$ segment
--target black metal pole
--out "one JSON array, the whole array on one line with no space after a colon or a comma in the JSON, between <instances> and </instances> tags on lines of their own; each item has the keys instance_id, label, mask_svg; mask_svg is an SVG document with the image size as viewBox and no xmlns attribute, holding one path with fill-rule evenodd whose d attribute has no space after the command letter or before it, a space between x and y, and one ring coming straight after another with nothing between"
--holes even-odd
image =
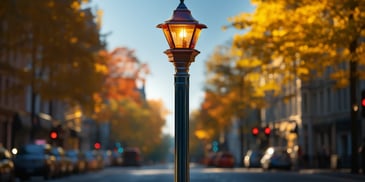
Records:
<instances>
[{"instance_id":1,"label":"black metal pole","mask_svg":"<svg viewBox=\"0 0 365 182\"><path fill-rule=\"evenodd\" d=\"M355 174L359 172L359 163L358 158L359 160L358 151L358 138L359 130L358 111L358 106L359 108L358 102L359 102L357 98L358 90L358 82L359 78L358 73L358 60L354 57L352 57L350 61L349 69L350 69L350 93L351 115L350 113L351 121L351 156L351 173ZM351 55L355 55L358 47L358 42L360 38L358 34L356 34L349 46L350 53ZM357 1L356 3L352 3L350 8L351 10L355 10L355 8L359 6ZM354 17L352 13L348 17L350 25L352 22L353 24Z\"/></svg>"},{"instance_id":2,"label":"black metal pole","mask_svg":"<svg viewBox=\"0 0 365 182\"><path fill-rule=\"evenodd\" d=\"M359 165L358 160L359 160L358 153L358 130L359 126L358 117L358 109L357 84L358 80L357 71L357 64L359 64L355 61L351 61L350 64L350 87L351 115L350 113L351 121L351 150L352 148L351 157L351 173L357 174L359 169Z\"/></svg>"},{"instance_id":3,"label":"black metal pole","mask_svg":"<svg viewBox=\"0 0 365 182\"><path fill-rule=\"evenodd\" d=\"M175 182L189 182L189 136L188 134L189 128L189 74L188 73L176 73L175 76L175 176Z\"/></svg>"},{"instance_id":4,"label":"black metal pole","mask_svg":"<svg viewBox=\"0 0 365 182\"><path fill-rule=\"evenodd\" d=\"M170 49L164 52L169 56L169 61L174 64L176 73L175 74L175 134L175 175L174 182L190 182L189 165L189 101L189 68L190 64L194 61L196 55L199 54L199 51L192 49Z\"/></svg>"}]
</instances>

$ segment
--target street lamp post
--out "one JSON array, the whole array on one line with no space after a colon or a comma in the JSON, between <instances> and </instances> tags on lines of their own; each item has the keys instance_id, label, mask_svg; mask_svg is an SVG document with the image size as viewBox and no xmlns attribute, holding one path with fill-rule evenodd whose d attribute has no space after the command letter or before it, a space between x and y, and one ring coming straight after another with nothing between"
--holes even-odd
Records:
<instances>
[{"instance_id":1,"label":"street lamp post","mask_svg":"<svg viewBox=\"0 0 365 182\"><path fill-rule=\"evenodd\" d=\"M164 52L168 57L169 61L173 63L175 70L174 82L175 84L175 168L174 175L175 173L174 182L190 182L189 167L189 72L189 67L192 62L194 62L195 58L200 52L194 49L202 28L208 28L203 24L199 24L199 22L193 18L190 11L185 5L183 0L180 0L180 4L174 12L172 18L156 26L162 29L170 48Z\"/></svg>"}]
</instances>

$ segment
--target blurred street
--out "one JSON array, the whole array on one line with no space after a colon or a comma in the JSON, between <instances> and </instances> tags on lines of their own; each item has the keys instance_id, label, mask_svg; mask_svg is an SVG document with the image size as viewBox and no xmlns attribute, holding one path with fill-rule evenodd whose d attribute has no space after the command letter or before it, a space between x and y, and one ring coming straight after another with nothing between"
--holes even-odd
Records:
<instances>
[{"instance_id":1,"label":"blurred street","mask_svg":"<svg viewBox=\"0 0 365 182\"><path fill-rule=\"evenodd\" d=\"M269 181L274 182L278 181L315 182L315 181L322 182L330 181L331 182L348 182L363 181L365 180L365 176L357 174L357 175L350 174L348 170L335 171L325 170L314 170L309 169L296 171L284 171L280 170L264 171L260 168L247 169L245 168L206 168L199 165L192 165L190 170L191 182L236 182L240 181L251 182L263 182ZM118 181L129 182L169 182L173 181L173 165L160 165L136 167L110 167L98 172L70 176L49 181L56 182L61 182L65 181L70 182L97 182L101 181L110 182ZM43 179L39 177L34 177L29 181L42 181Z\"/></svg>"},{"instance_id":2,"label":"blurred street","mask_svg":"<svg viewBox=\"0 0 365 182\"><path fill-rule=\"evenodd\" d=\"M157 0L148 2L136 1L73 0L54 1L0 0L0 182L30 181L79 182L119 181L134 182L196 181L200 182L271 181L301 181L305 182L322 181L365 181L365 0L323 1L298 0L294 1L232 0L228 3L221 1L173 1Z\"/></svg>"}]
</instances>

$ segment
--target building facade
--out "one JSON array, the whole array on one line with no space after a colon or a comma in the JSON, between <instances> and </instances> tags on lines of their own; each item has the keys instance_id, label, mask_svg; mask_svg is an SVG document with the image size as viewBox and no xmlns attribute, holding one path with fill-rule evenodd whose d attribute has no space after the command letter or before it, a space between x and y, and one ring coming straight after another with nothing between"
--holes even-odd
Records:
<instances>
[{"instance_id":1,"label":"building facade","mask_svg":"<svg viewBox=\"0 0 365 182\"><path fill-rule=\"evenodd\" d=\"M21 55L17 52L2 49L0 52L0 130L0 142L7 148L18 147L26 143L35 142L31 140L46 140L50 130L54 124L58 123L64 120L64 116L66 105L61 102L52 100L46 101L41 99L38 94L33 94L31 84L26 82L33 79L22 80L22 73L31 70L29 64L30 57L26 55ZM32 122L31 111L33 110L35 116Z\"/></svg>"},{"instance_id":2,"label":"building facade","mask_svg":"<svg viewBox=\"0 0 365 182\"><path fill-rule=\"evenodd\" d=\"M292 151L301 150L296 152L303 167L330 167L331 163L331 158L336 157L338 162L338 167L349 167L351 158L351 143L350 94L349 87L341 88L336 88L336 82L330 79L328 75L321 78L305 82L298 79L289 84L284 86L283 91L279 96L272 96L268 98L269 107L262 110L264 114L263 122L271 127L273 131L270 137L270 145L284 146L292 149ZM360 115L359 118L360 127L358 133L360 134L358 140L363 137L364 126L361 121ZM358 94L358 99L360 103L360 90L364 89L364 83L359 81Z\"/></svg>"}]
</instances>

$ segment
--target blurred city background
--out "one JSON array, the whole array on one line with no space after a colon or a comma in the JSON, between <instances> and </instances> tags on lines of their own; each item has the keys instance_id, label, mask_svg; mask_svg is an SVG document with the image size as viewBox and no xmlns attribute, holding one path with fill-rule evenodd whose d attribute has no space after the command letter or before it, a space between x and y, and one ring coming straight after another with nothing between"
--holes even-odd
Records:
<instances>
[{"instance_id":1,"label":"blurred city background","mask_svg":"<svg viewBox=\"0 0 365 182\"><path fill-rule=\"evenodd\" d=\"M201 53L191 67L190 142L191 181L239 181L245 177L248 181L283 181L291 179L306 181L362 181L365 170L365 0L325 0L321 1L299 0L235 0L231 2L188 0L184 2L194 17L209 27L203 31L196 47ZM0 181L32 180L79 181L118 181L122 178L126 181L172 181L174 156L173 105L173 67L163 52L168 46L161 30L155 26L168 18L180 1L162 0L151 1L81 0L0 0Z\"/></svg>"}]
</instances>

